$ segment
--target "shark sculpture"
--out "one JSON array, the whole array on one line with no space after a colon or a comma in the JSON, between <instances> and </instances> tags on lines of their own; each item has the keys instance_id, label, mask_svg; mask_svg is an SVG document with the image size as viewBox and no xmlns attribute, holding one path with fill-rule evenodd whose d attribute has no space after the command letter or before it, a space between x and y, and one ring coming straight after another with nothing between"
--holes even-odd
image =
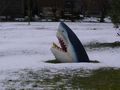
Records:
<instances>
[{"instance_id":1,"label":"shark sculpture","mask_svg":"<svg viewBox=\"0 0 120 90\"><path fill-rule=\"evenodd\" d=\"M57 60L59 60L59 61L64 63L65 62L90 62L90 61L86 52L82 44L78 38L75 34L65 23L61 22L60 24L56 35L59 41L60 45L59 46L56 44L54 42L51 48L51 50Z\"/></svg>"}]
</instances>

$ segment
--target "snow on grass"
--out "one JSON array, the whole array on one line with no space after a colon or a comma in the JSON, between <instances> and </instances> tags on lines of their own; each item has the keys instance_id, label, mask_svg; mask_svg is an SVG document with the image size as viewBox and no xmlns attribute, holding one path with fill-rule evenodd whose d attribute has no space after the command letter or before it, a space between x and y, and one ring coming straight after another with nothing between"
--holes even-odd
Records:
<instances>
[{"instance_id":1,"label":"snow on grass","mask_svg":"<svg viewBox=\"0 0 120 90\"><path fill-rule=\"evenodd\" d=\"M38 70L42 69L46 70L47 69L53 70L53 72L56 70L69 70L79 69L81 68L86 70L87 69L95 69L103 67L113 67L120 68L120 47L110 48L112 47L95 48L86 48L90 60L96 60L100 62L101 63L62 63L56 64L46 63L45 61L51 60L55 59L53 55L50 50L53 41L58 42L57 37L56 39L56 34L59 23L57 22L37 22L31 23L31 26L27 25L27 23L23 22L18 23L14 22L1 22L0 25L0 81L1 81L4 80L3 81L8 78L16 78L15 75L10 75L10 73L15 71L19 72L21 70L24 74L26 69ZM80 22L75 23L67 22L66 24L74 31L84 45L88 45L92 43L113 43L117 41L119 41L120 43L120 38L116 33L117 31L112 27L114 26L110 23L78 23ZM0 89L2 90L1 83L2 82L0 82Z\"/></svg>"},{"instance_id":2,"label":"snow on grass","mask_svg":"<svg viewBox=\"0 0 120 90\"><path fill-rule=\"evenodd\" d=\"M119 59L120 48L114 49L109 49L102 51L97 50L97 51L92 50L92 53L91 51L87 51L88 54L91 60L97 60L101 62L102 63L97 64L89 63L90 64L84 63L70 63L60 64L54 65L43 62L52 59L54 59L54 57L51 52L50 49L51 45L53 41L57 41L56 34L56 33L59 23L53 22L47 22L33 23L32 22L30 26L25 23L2 23L1 21L0 26L0 70L13 69L29 68L36 67L49 67L62 68L67 67L76 68L85 67L89 68L93 67L110 66L120 67L120 64L117 62L120 62ZM97 42L103 43L102 42L108 43L111 42L120 41L120 37L118 37L115 30L114 29L112 24L110 23L73 23L67 22L67 25L71 27L69 28L72 28L79 38L84 45L88 44L92 42L94 43Z\"/></svg>"}]
</instances>

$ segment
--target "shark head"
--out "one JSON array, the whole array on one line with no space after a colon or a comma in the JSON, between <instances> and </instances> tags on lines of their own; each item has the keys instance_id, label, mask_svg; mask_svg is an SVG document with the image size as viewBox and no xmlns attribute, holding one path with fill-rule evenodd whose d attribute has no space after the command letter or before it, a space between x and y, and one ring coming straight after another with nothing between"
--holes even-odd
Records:
<instances>
[{"instance_id":1,"label":"shark head","mask_svg":"<svg viewBox=\"0 0 120 90\"><path fill-rule=\"evenodd\" d=\"M61 22L58 29L56 36L58 39L60 45L58 45L54 43L53 44L51 48L52 53L54 54L55 58L61 62L89 62L89 59L87 54L82 44L78 38L75 34L65 23Z\"/></svg>"}]
</instances>

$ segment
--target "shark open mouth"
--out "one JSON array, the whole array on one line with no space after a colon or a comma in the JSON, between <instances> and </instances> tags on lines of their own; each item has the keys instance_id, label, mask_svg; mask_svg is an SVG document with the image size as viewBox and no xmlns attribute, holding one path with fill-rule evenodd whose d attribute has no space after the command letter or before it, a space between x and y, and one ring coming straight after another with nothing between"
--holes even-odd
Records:
<instances>
[{"instance_id":1,"label":"shark open mouth","mask_svg":"<svg viewBox=\"0 0 120 90\"><path fill-rule=\"evenodd\" d=\"M67 47L63 39L59 37L57 37L60 45L59 47L56 43L53 42L53 48L55 48L61 51L66 52L67 52Z\"/></svg>"},{"instance_id":2,"label":"shark open mouth","mask_svg":"<svg viewBox=\"0 0 120 90\"><path fill-rule=\"evenodd\" d=\"M61 62L90 62L89 58L82 44L79 39L76 35L65 23L61 22L58 28L58 30L56 34L57 40L58 38L59 43L58 45L55 43L53 43L51 50L56 59L57 60Z\"/></svg>"}]
</instances>

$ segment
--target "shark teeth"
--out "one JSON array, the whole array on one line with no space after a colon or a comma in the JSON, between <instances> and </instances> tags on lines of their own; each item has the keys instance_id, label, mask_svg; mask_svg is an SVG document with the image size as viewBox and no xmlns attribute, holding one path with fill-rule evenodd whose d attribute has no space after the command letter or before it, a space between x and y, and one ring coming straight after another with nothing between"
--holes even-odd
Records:
<instances>
[{"instance_id":1,"label":"shark teeth","mask_svg":"<svg viewBox=\"0 0 120 90\"><path fill-rule=\"evenodd\" d=\"M58 38L59 42L61 47L60 47L56 44L53 42L53 48L55 48L61 51L66 52L67 52L67 47L64 42L61 38Z\"/></svg>"},{"instance_id":2,"label":"shark teeth","mask_svg":"<svg viewBox=\"0 0 120 90\"><path fill-rule=\"evenodd\" d=\"M60 44L63 51L67 52L67 48L64 42L61 38L58 38Z\"/></svg>"}]
</instances>

